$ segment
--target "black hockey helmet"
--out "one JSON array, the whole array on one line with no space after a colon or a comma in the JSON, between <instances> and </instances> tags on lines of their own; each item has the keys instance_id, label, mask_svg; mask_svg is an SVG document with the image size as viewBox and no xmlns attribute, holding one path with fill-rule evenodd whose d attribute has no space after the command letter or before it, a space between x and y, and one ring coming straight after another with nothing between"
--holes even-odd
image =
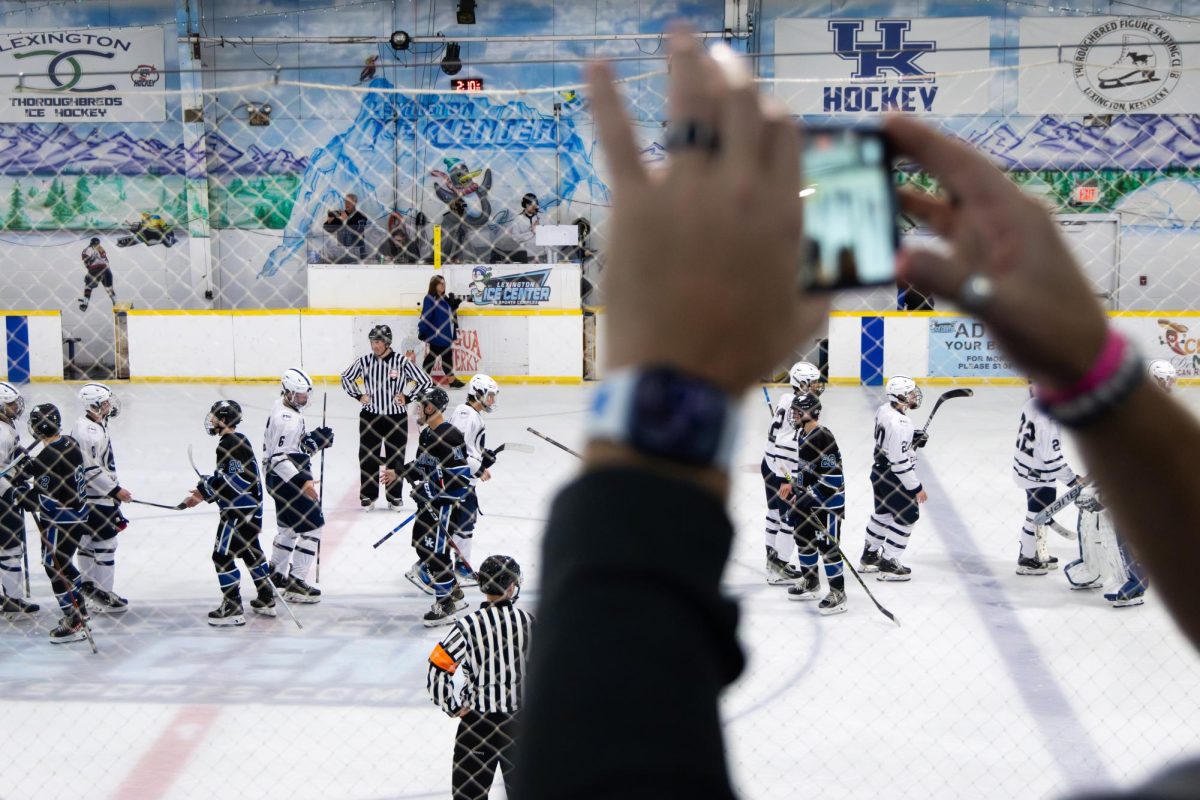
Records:
<instances>
[{"instance_id":1,"label":"black hockey helmet","mask_svg":"<svg viewBox=\"0 0 1200 800\"><path fill-rule=\"evenodd\" d=\"M378 324L372 327L368 335L368 339L372 341L382 341L389 346L392 344L393 338L391 327L385 324Z\"/></svg>"},{"instance_id":2,"label":"black hockey helmet","mask_svg":"<svg viewBox=\"0 0 1200 800\"><path fill-rule=\"evenodd\" d=\"M220 427L235 427L242 421L242 409L236 401L223 399L215 402L206 416L204 425L207 435L216 435Z\"/></svg>"},{"instance_id":3,"label":"black hockey helmet","mask_svg":"<svg viewBox=\"0 0 1200 800\"><path fill-rule=\"evenodd\" d=\"M819 419L821 408L821 402L817 395L807 393L794 395L791 407L793 415L806 413L810 415L813 420Z\"/></svg>"},{"instance_id":4,"label":"black hockey helmet","mask_svg":"<svg viewBox=\"0 0 1200 800\"><path fill-rule=\"evenodd\" d=\"M101 240L97 237L92 237L90 241L90 246L96 246L100 244Z\"/></svg>"},{"instance_id":5,"label":"black hockey helmet","mask_svg":"<svg viewBox=\"0 0 1200 800\"><path fill-rule=\"evenodd\" d=\"M30 411L28 423L29 430L32 435L40 439L57 435L61 432L62 424L62 417L60 411L54 404L38 404Z\"/></svg>"},{"instance_id":6,"label":"black hockey helmet","mask_svg":"<svg viewBox=\"0 0 1200 800\"><path fill-rule=\"evenodd\" d=\"M496 554L487 557L478 568L477 573L480 590L486 595L493 596L505 594L512 585L517 585L519 590L522 575L520 566L512 556Z\"/></svg>"},{"instance_id":7,"label":"black hockey helmet","mask_svg":"<svg viewBox=\"0 0 1200 800\"><path fill-rule=\"evenodd\" d=\"M432 404L440 411L445 411L449 403L449 397L445 390L437 386L433 386L426 389L416 396L415 400L423 406L426 404Z\"/></svg>"}]
</instances>

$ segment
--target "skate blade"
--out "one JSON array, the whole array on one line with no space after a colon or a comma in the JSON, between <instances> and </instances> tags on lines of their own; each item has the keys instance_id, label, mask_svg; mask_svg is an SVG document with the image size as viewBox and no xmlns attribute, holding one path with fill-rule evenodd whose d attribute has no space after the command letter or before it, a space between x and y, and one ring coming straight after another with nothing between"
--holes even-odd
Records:
<instances>
[{"instance_id":1,"label":"skate blade","mask_svg":"<svg viewBox=\"0 0 1200 800\"><path fill-rule=\"evenodd\" d=\"M1086 590L1102 588L1103 584L1098 576L1088 581L1080 583L1069 582L1069 588L1074 591L1079 590Z\"/></svg>"},{"instance_id":2,"label":"skate blade","mask_svg":"<svg viewBox=\"0 0 1200 800\"><path fill-rule=\"evenodd\" d=\"M768 585L777 586L789 586L794 584L795 580L781 575L769 577L766 580Z\"/></svg>"},{"instance_id":3,"label":"skate blade","mask_svg":"<svg viewBox=\"0 0 1200 800\"><path fill-rule=\"evenodd\" d=\"M12 622L31 621L36 618L37 612L5 612L2 616L5 621Z\"/></svg>"},{"instance_id":4,"label":"skate blade","mask_svg":"<svg viewBox=\"0 0 1200 800\"><path fill-rule=\"evenodd\" d=\"M911 580L911 575L898 575L891 573L880 572L876 577L876 580L882 582L907 582Z\"/></svg>"},{"instance_id":5,"label":"skate blade","mask_svg":"<svg viewBox=\"0 0 1200 800\"><path fill-rule=\"evenodd\" d=\"M789 592L787 595L789 601L808 601L817 600L818 598L815 592L807 592L800 594L796 594Z\"/></svg>"},{"instance_id":6,"label":"skate blade","mask_svg":"<svg viewBox=\"0 0 1200 800\"><path fill-rule=\"evenodd\" d=\"M1151 78L1134 81L1127 81L1120 79L1099 80L1099 88L1102 90L1109 90L1136 86L1148 83L1158 82L1157 79Z\"/></svg>"},{"instance_id":7,"label":"skate blade","mask_svg":"<svg viewBox=\"0 0 1200 800\"><path fill-rule=\"evenodd\" d=\"M87 640L86 639L86 635L82 630L66 637L53 638L55 637L50 638L50 642L53 644L63 644Z\"/></svg>"},{"instance_id":8,"label":"skate blade","mask_svg":"<svg viewBox=\"0 0 1200 800\"><path fill-rule=\"evenodd\" d=\"M1015 574L1027 576L1036 576L1048 574L1048 569L1042 568L1019 567L1015 570Z\"/></svg>"},{"instance_id":9,"label":"skate blade","mask_svg":"<svg viewBox=\"0 0 1200 800\"><path fill-rule=\"evenodd\" d=\"M292 603L305 605L310 604L315 604L320 602L320 596L313 596L296 594L289 592L285 592L283 596L285 600Z\"/></svg>"},{"instance_id":10,"label":"skate blade","mask_svg":"<svg viewBox=\"0 0 1200 800\"><path fill-rule=\"evenodd\" d=\"M861 574L866 573L875 573L879 572L879 568L877 566L869 565L864 565L860 564L857 571Z\"/></svg>"},{"instance_id":11,"label":"skate blade","mask_svg":"<svg viewBox=\"0 0 1200 800\"><path fill-rule=\"evenodd\" d=\"M1135 607L1144 604L1144 597L1138 597L1122 600L1117 600L1109 601L1113 608Z\"/></svg>"},{"instance_id":12,"label":"skate blade","mask_svg":"<svg viewBox=\"0 0 1200 800\"><path fill-rule=\"evenodd\" d=\"M103 615L118 615L128 611L128 606L118 607L113 607L93 604L93 605L89 606L89 611L94 614Z\"/></svg>"},{"instance_id":13,"label":"skate blade","mask_svg":"<svg viewBox=\"0 0 1200 800\"><path fill-rule=\"evenodd\" d=\"M263 616L273 618L277 616L276 608L272 607L256 608L252 607L251 609L253 613Z\"/></svg>"},{"instance_id":14,"label":"skate blade","mask_svg":"<svg viewBox=\"0 0 1200 800\"><path fill-rule=\"evenodd\" d=\"M837 606L826 608L820 608L819 611L820 615L825 616L832 616L846 612L847 608L845 602Z\"/></svg>"},{"instance_id":15,"label":"skate blade","mask_svg":"<svg viewBox=\"0 0 1200 800\"><path fill-rule=\"evenodd\" d=\"M214 627L229 627L244 626L246 622L245 614L236 616L219 619L208 618L208 625Z\"/></svg>"}]
</instances>

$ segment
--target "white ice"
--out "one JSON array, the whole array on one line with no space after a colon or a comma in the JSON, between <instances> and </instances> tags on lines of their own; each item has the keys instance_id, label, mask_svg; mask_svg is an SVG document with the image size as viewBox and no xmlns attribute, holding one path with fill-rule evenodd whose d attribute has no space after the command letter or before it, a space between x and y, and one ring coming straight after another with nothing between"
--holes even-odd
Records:
<instances>
[{"instance_id":1,"label":"white ice","mask_svg":"<svg viewBox=\"0 0 1200 800\"><path fill-rule=\"evenodd\" d=\"M894 628L847 575L849 613L822 619L812 603L788 602L785 589L764 584L762 519L765 509L758 463L768 419L760 394L747 399L731 508L738 530L725 585L742 603L741 637L750 665L723 700L729 756L738 788L744 797L1043 797L1101 784L1129 785L1179 755L1200 753L1200 660L1177 632L1151 588L1144 607L1113 610L1094 592L1070 592L1061 572L1030 578L1014 574L1024 497L1009 475L1022 388L988 388L942 406L920 468L930 496L906 557L914 576L908 584L867 583L903 624ZM430 703L425 690L426 655L446 629L424 629L419 619L430 603L401 576L413 560L407 529L375 551L370 544L408 514L357 509L356 410L352 401L330 386L329 417L338 437L326 464L327 527L322 552L320 605L294 607L306 627L299 632L287 618L249 618L245 628L217 630L204 623L220 598L210 558L216 514L207 507L183 513L126 505L132 524L121 536L116 587L132 604L124 617L94 619L99 657L80 644L53 646L45 636L56 615L46 575L34 564L33 596L44 608L35 624L0 624L0 798L412 798L448 796L453 722ZM589 387L505 387L488 425L488 442L530 442L535 454L504 453L483 489L474 560L496 551L516 556L528 576L521 601L537 609L540 539L550 497L579 468L576 459L525 432L528 425L579 449ZM218 396L239 399L246 411L243 429L257 445L276 389L263 385L190 385L117 386L126 407L111 426L122 483L141 499L174 504L196 483L185 453L192 444L202 468L212 465L213 441L202 432L203 413ZM849 500L843 548L856 564L870 503L868 476L876 389L830 388L822 419L837 435L846 460ZM75 415L74 385L34 385L27 393L31 402L54 401ZM646 540L668 560L689 543L689 531L683 526ZM663 682L688 669L689 653L649 654ZM1051 548L1064 564L1073 557L1074 543L1053 537ZM270 502L262 544L268 549L274 529ZM320 397L307 409L311 427L320 417ZM938 390L927 386L922 421ZM636 624L655 624L653 607ZM671 713L649 704L645 714Z\"/></svg>"}]
</instances>

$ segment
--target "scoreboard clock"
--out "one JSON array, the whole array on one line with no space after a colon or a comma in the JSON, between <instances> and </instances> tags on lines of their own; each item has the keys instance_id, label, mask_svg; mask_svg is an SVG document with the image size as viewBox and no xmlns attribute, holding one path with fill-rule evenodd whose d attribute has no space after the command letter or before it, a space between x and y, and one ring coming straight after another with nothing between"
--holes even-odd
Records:
<instances>
[{"instance_id":1,"label":"scoreboard clock","mask_svg":"<svg viewBox=\"0 0 1200 800\"><path fill-rule=\"evenodd\" d=\"M450 80L452 90L458 92L475 92L484 91L484 80L481 78L467 77L469 78L454 78Z\"/></svg>"}]
</instances>

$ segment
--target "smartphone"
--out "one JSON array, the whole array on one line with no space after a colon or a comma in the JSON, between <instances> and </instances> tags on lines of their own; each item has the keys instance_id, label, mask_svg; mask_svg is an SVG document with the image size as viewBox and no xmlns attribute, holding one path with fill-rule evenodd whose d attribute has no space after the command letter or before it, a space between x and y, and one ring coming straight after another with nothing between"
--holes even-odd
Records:
<instances>
[{"instance_id":1,"label":"smartphone","mask_svg":"<svg viewBox=\"0 0 1200 800\"><path fill-rule=\"evenodd\" d=\"M895 282L895 256L899 246L898 207L895 184L891 172L893 156L887 139L880 130L865 128L818 128L806 128L803 158L804 240L801 262L801 285L808 290L833 290L886 284Z\"/></svg>"}]
</instances>

